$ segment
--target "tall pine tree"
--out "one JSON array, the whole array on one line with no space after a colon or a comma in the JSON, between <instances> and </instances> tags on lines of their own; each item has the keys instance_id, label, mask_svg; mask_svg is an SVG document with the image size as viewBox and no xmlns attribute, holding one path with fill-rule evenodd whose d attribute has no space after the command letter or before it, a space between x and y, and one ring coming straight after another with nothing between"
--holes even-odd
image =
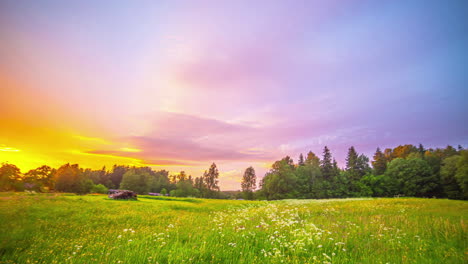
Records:
<instances>
[{"instance_id":1,"label":"tall pine tree","mask_svg":"<svg viewBox=\"0 0 468 264\"><path fill-rule=\"evenodd\" d=\"M332 156L330 151L327 146L325 146L323 152L323 158L321 162L321 167L322 175L325 180L329 180L333 178L334 173L332 161Z\"/></svg>"},{"instance_id":2,"label":"tall pine tree","mask_svg":"<svg viewBox=\"0 0 468 264\"><path fill-rule=\"evenodd\" d=\"M353 146L351 146L348 151L348 154L346 160L346 170L350 172L355 172L357 169L358 154Z\"/></svg>"},{"instance_id":3,"label":"tall pine tree","mask_svg":"<svg viewBox=\"0 0 468 264\"><path fill-rule=\"evenodd\" d=\"M378 147L373 157L372 165L374 170L374 174L377 175L382 175L385 173L387 166L387 161L385 156L382 152L379 147Z\"/></svg>"}]
</instances>

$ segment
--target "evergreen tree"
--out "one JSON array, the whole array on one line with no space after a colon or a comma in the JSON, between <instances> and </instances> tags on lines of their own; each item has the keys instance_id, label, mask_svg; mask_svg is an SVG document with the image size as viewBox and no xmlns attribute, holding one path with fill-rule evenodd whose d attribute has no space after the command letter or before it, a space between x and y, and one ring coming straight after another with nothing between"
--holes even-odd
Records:
<instances>
[{"instance_id":1,"label":"evergreen tree","mask_svg":"<svg viewBox=\"0 0 468 264\"><path fill-rule=\"evenodd\" d=\"M331 153L327 146L325 146L324 149L323 154L323 158L321 162L321 167L322 177L326 180L331 180L334 174L333 170L332 157Z\"/></svg>"},{"instance_id":2,"label":"evergreen tree","mask_svg":"<svg viewBox=\"0 0 468 264\"><path fill-rule=\"evenodd\" d=\"M346 170L350 172L353 172L357 170L358 155L354 147L352 145L348 150L348 152L346 160Z\"/></svg>"},{"instance_id":3,"label":"evergreen tree","mask_svg":"<svg viewBox=\"0 0 468 264\"><path fill-rule=\"evenodd\" d=\"M349 190L352 196L359 196L362 194L367 196L367 191L363 192L363 186L360 182L361 178L365 175L371 172L369 164L369 158L362 154L359 156L354 147L349 147L348 154L346 160L346 173L343 174L349 182Z\"/></svg>"},{"instance_id":4,"label":"evergreen tree","mask_svg":"<svg viewBox=\"0 0 468 264\"><path fill-rule=\"evenodd\" d=\"M373 157L372 165L374 170L374 174L377 175L382 175L384 174L387 167L387 162L385 156L378 147Z\"/></svg>"},{"instance_id":5,"label":"evergreen tree","mask_svg":"<svg viewBox=\"0 0 468 264\"><path fill-rule=\"evenodd\" d=\"M340 174L340 169L337 164L337 162L333 157L333 166L334 176L336 176Z\"/></svg>"}]
</instances>

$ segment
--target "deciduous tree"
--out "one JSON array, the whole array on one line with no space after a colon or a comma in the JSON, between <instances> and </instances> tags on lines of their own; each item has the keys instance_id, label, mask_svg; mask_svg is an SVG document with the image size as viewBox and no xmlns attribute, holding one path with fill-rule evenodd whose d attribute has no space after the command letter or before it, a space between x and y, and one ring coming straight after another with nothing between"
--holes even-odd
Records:
<instances>
[{"instance_id":1,"label":"deciduous tree","mask_svg":"<svg viewBox=\"0 0 468 264\"><path fill-rule=\"evenodd\" d=\"M1 167L0 168L0 191L22 190L22 181L20 169L15 165L6 163L3 163Z\"/></svg>"},{"instance_id":2,"label":"deciduous tree","mask_svg":"<svg viewBox=\"0 0 468 264\"><path fill-rule=\"evenodd\" d=\"M245 171L242 179L241 186L242 192L244 193L244 197L247 199L253 199L253 191L255 190L256 186L256 176L255 171L253 167L248 167Z\"/></svg>"}]
</instances>

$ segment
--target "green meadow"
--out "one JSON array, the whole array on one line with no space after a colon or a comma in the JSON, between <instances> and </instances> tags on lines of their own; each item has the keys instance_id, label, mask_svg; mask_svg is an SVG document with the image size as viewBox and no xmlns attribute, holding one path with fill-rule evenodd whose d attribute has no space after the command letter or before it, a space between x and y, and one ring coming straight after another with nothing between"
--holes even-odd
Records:
<instances>
[{"instance_id":1,"label":"green meadow","mask_svg":"<svg viewBox=\"0 0 468 264\"><path fill-rule=\"evenodd\" d=\"M468 203L464 201L406 198L313 200L249 201L171 198L140 196L138 201L120 201L108 199L106 195L87 195L4 193L0 195L0 263L467 263L468 250L467 231Z\"/></svg>"}]
</instances>

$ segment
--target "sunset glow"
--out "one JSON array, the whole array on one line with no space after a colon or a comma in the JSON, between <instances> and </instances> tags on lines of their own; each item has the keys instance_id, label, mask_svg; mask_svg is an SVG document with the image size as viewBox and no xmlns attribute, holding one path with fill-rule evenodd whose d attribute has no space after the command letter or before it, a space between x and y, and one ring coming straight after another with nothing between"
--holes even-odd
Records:
<instances>
[{"instance_id":1,"label":"sunset glow","mask_svg":"<svg viewBox=\"0 0 468 264\"><path fill-rule=\"evenodd\" d=\"M109 168L115 164L156 167L175 173L182 170L199 177L214 161L219 166L221 190L237 190L246 167L253 166L260 179L275 160L290 154L296 160L299 154L311 150L320 156L326 144L341 165L349 146L355 146L358 151L370 155L379 147L384 148L404 143L438 147L448 144L468 146L467 67L468 51L467 3L462 1L413 1L411 5L401 1L121 1L109 3L88 1L7 1L0 2L0 162L13 163L25 171L45 164L56 167L66 163L77 163L86 168Z\"/></svg>"}]
</instances>

